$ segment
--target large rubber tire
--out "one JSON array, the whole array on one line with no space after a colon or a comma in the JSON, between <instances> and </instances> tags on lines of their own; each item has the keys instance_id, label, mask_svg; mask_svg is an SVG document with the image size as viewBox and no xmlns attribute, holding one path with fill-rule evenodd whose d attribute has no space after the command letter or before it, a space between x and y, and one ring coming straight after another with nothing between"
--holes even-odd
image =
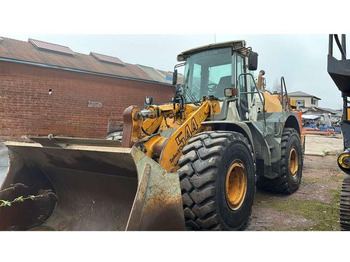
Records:
<instances>
[{"instance_id":1,"label":"large rubber tire","mask_svg":"<svg viewBox=\"0 0 350 262\"><path fill-rule=\"evenodd\" d=\"M271 179L264 177L259 177L258 180L257 187L261 189L272 192L276 192L286 194L291 194L298 190L300 185L302 176L303 160L303 153L301 144L300 140L300 136L296 130L292 128L284 128L281 140L281 154L280 167L281 173L279 177ZM295 168L297 168L296 172L292 174L290 164L293 161L297 161ZM297 160L294 159L297 157Z\"/></svg>"},{"instance_id":2,"label":"large rubber tire","mask_svg":"<svg viewBox=\"0 0 350 262\"><path fill-rule=\"evenodd\" d=\"M188 230L243 230L246 226L250 216L255 192L256 177L255 172L255 164L253 158L252 149L248 141L242 134L234 132L218 131L210 131L198 134L189 141L188 145L184 147L182 156L179 161L179 170L183 204L186 226ZM231 177L229 170L238 163L243 167L240 173L245 180L245 193L240 197L239 205L235 208L231 208L226 192L227 188L226 176Z\"/></svg>"},{"instance_id":3,"label":"large rubber tire","mask_svg":"<svg viewBox=\"0 0 350 262\"><path fill-rule=\"evenodd\" d=\"M350 231L350 176L348 175L344 178L341 191L340 204L340 226L342 231Z\"/></svg>"}]
</instances>

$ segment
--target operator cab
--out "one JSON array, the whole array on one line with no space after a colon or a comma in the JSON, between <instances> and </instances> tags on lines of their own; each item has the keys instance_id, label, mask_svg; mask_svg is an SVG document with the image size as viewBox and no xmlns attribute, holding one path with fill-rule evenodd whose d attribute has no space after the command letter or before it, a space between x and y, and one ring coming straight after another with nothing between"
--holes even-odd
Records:
<instances>
[{"instance_id":1,"label":"operator cab","mask_svg":"<svg viewBox=\"0 0 350 262\"><path fill-rule=\"evenodd\" d=\"M245 73L249 73L249 70L256 70L257 66L257 53L252 52L251 49L245 47L245 41L242 40L210 45L189 50L178 55L178 62L185 62L184 77L182 88L182 94L186 103L197 103L201 101L203 97L213 96L221 101L226 100L225 89L229 88L233 89L233 93L239 100L241 118L246 119L246 113L248 110L248 99L251 98L249 93L252 89L246 87L254 85ZM173 77L176 79L176 69Z\"/></svg>"}]
</instances>

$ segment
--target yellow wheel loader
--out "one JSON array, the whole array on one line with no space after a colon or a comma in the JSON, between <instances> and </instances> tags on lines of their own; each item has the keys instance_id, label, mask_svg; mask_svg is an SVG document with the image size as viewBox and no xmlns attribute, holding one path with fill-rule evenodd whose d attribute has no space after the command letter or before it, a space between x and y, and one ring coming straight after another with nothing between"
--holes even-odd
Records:
<instances>
[{"instance_id":1,"label":"yellow wheel loader","mask_svg":"<svg viewBox=\"0 0 350 262\"><path fill-rule=\"evenodd\" d=\"M192 49L178 55L179 64L175 66L173 81L176 85L177 67L184 66L184 79L182 84L176 86L175 96L169 104L155 105L152 98L146 98L145 108L129 107L124 111L123 118L124 123L122 141L84 139L56 137L32 137L33 143L23 143L7 142L10 159L9 171L1 188L0 199L12 202L11 206L0 207L0 230L214 230L240 230L245 228L251 213L256 186L269 190L289 194L297 191L302 177L303 154L300 116L292 112L283 77L281 91L278 95L269 93L265 88L264 71L260 71L257 83L250 72L257 69L258 54L247 47L245 41L232 41Z\"/></svg>"}]
</instances>

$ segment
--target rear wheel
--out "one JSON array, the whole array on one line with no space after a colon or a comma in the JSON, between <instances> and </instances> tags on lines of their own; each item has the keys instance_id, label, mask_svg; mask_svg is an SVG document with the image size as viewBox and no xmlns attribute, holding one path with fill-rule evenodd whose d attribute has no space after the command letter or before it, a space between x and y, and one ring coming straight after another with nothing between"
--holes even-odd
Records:
<instances>
[{"instance_id":1,"label":"rear wheel","mask_svg":"<svg viewBox=\"0 0 350 262\"><path fill-rule=\"evenodd\" d=\"M303 154L299 135L295 129L291 128L285 128L282 135L281 144L281 153L280 168L281 172L280 176L274 179L270 179L263 177L259 177L258 187L268 191L289 194L291 194L296 191L299 187L301 182L303 163Z\"/></svg>"},{"instance_id":2,"label":"rear wheel","mask_svg":"<svg viewBox=\"0 0 350 262\"><path fill-rule=\"evenodd\" d=\"M342 231L350 231L350 177L348 174L344 179L342 186L341 192L340 205L340 226Z\"/></svg>"},{"instance_id":3,"label":"rear wheel","mask_svg":"<svg viewBox=\"0 0 350 262\"><path fill-rule=\"evenodd\" d=\"M248 222L252 207L255 190L255 167L251 147L248 141L242 134L234 132L218 131L210 131L201 133L192 138L183 150L183 155L179 161L179 170L185 219L187 229L192 230L239 230L244 229Z\"/></svg>"}]
</instances>

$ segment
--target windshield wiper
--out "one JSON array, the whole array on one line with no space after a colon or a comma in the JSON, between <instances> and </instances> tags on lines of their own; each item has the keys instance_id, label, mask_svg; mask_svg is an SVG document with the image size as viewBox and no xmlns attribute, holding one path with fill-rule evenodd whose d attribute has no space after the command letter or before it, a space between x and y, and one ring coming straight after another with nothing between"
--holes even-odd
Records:
<instances>
[{"instance_id":1,"label":"windshield wiper","mask_svg":"<svg viewBox=\"0 0 350 262\"><path fill-rule=\"evenodd\" d=\"M188 83L189 79L189 77L191 69L189 68L187 72L185 80L187 81L184 84L183 93L184 91L184 95L185 99L187 95L187 97L191 102L197 106L201 104L199 102L193 94L190 88L189 87Z\"/></svg>"},{"instance_id":2,"label":"windshield wiper","mask_svg":"<svg viewBox=\"0 0 350 262\"><path fill-rule=\"evenodd\" d=\"M187 83L185 84L184 93L185 97L187 96L191 102L197 106L201 105L200 104L200 101L198 100L197 99L193 94Z\"/></svg>"}]
</instances>

